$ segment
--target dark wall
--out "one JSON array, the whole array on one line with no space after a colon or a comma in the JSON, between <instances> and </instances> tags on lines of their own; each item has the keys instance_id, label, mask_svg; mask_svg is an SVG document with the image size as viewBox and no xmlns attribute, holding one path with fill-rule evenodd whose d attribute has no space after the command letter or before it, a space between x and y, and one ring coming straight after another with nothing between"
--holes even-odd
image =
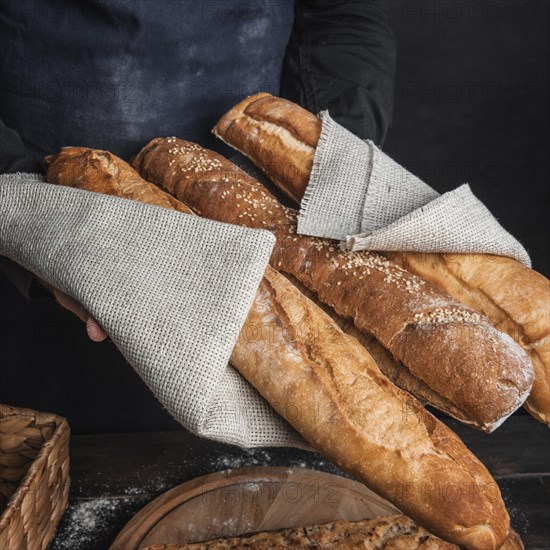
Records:
<instances>
[{"instance_id":1,"label":"dark wall","mask_svg":"<svg viewBox=\"0 0 550 550\"><path fill-rule=\"evenodd\" d=\"M531 254L536 269L550 276L549 244L550 228L547 211L550 201L550 100L549 85L550 65L550 3L545 0L434 0L430 1L388 0L387 4L398 46L398 59L393 124L385 144L385 151L442 193L466 182L470 184L475 194L488 206L504 227L518 238Z\"/></svg>"},{"instance_id":2,"label":"dark wall","mask_svg":"<svg viewBox=\"0 0 550 550\"><path fill-rule=\"evenodd\" d=\"M549 202L549 106L548 75L549 43L549 3L545 1L446 1L420 2L389 0L388 5L399 49L394 122L385 146L387 152L442 192L467 181L507 228L523 242L532 254L536 268L549 276L547 207ZM151 430L178 428L110 343L94 344L87 339L83 324L52 301L27 302L0 275L0 402L58 412L68 418L74 432Z\"/></svg>"}]
</instances>

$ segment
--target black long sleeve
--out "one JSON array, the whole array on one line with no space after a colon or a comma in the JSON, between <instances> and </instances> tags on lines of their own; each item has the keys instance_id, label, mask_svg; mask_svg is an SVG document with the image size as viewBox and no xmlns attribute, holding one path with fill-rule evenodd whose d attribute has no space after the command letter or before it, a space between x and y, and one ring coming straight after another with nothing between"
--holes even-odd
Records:
<instances>
[{"instance_id":1,"label":"black long sleeve","mask_svg":"<svg viewBox=\"0 0 550 550\"><path fill-rule=\"evenodd\" d=\"M0 118L0 174L5 173L14 173L18 172L35 173L42 172L42 168L38 162L37 163L26 149L18 133L14 130L7 127Z\"/></svg>"},{"instance_id":2,"label":"black long sleeve","mask_svg":"<svg viewBox=\"0 0 550 550\"><path fill-rule=\"evenodd\" d=\"M379 145L384 141L391 119L393 101L396 48L393 34L381 0L297 0L295 10L295 23L287 49L282 77L281 95L300 104L314 113L328 109L334 119L362 138L369 138Z\"/></svg>"},{"instance_id":3,"label":"black long sleeve","mask_svg":"<svg viewBox=\"0 0 550 550\"><path fill-rule=\"evenodd\" d=\"M21 172L28 173L38 173L42 171L41 167L32 157L27 151L18 133L6 126L0 118L0 174ZM17 288L25 297L29 298L38 294L32 290L35 286L34 275L9 259L4 257L0 257L0 270Z\"/></svg>"}]
</instances>

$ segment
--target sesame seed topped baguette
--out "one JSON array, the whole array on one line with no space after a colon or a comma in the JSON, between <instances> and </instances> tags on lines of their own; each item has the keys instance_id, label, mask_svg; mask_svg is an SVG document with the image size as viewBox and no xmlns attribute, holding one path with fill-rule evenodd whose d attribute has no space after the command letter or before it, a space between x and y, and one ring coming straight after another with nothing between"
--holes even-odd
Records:
<instances>
[{"instance_id":1,"label":"sesame seed topped baguette","mask_svg":"<svg viewBox=\"0 0 550 550\"><path fill-rule=\"evenodd\" d=\"M550 291L550 281L535 271L512 259L485 254L453 254L401 253L389 252L383 254L408 270L438 286L474 310L488 317L497 328L511 336L530 356L535 374L532 391L525 404L528 411L540 421L550 426ZM252 160L280 189L297 202L301 201L308 184L316 148L321 134L321 122L318 117L292 102L263 93L248 97L225 114L213 129L214 134Z\"/></svg>"},{"instance_id":2,"label":"sesame seed topped baguette","mask_svg":"<svg viewBox=\"0 0 550 550\"><path fill-rule=\"evenodd\" d=\"M523 403L531 388L532 367L526 354L511 338L495 329L486 318L463 305L433 285L410 273L379 254L342 252L335 241L296 235L296 212L283 206L255 180L220 155L192 143L174 138L157 138L140 151L133 163L144 178L157 184L205 217L236 224L271 230L278 237L270 265L281 271L291 274L343 317L353 319L357 328L375 336L383 346L434 394L420 396L463 421L490 432ZM445 408L445 402L451 403L452 411Z\"/></svg>"},{"instance_id":3,"label":"sesame seed topped baguette","mask_svg":"<svg viewBox=\"0 0 550 550\"><path fill-rule=\"evenodd\" d=\"M333 321L274 269L268 267L232 354L231 363L309 443L337 465L395 504L402 511L435 534L466 548L488 550L499 548L509 532L509 518L496 483L485 468L470 452L453 432L424 409L419 402L383 376L366 350L354 339L340 331ZM110 153L79 148L63 150L49 160L48 181L147 202L160 206L186 211L185 206L164 200L163 191L152 192L152 184L141 179L130 166Z\"/></svg>"}]
</instances>

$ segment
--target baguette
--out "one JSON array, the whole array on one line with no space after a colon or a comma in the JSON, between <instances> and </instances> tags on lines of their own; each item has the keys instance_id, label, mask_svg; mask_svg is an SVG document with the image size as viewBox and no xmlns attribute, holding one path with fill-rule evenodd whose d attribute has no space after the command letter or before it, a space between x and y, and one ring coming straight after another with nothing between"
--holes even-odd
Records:
<instances>
[{"instance_id":1,"label":"baguette","mask_svg":"<svg viewBox=\"0 0 550 550\"><path fill-rule=\"evenodd\" d=\"M526 354L511 338L495 329L486 318L471 310L433 285L408 272L379 254L342 252L335 241L296 235L296 212L283 206L256 181L220 155L194 144L174 138L158 138L149 143L134 159L134 165L144 178L159 185L203 216L225 222L271 230L278 238L271 260L272 266L295 277L344 318L353 319L358 330L374 335L401 365L399 380L411 383L403 386L424 400L463 421L490 432L524 402L532 386L532 367Z\"/></svg>"},{"instance_id":2,"label":"baguette","mask_svg":"<svg viewBox=\"0 0 550 550\"><path fill-rule=\"evenodd\" d=\"M389 381L379 370L369 354L357 341L342 332L329 317L295 288L285 277L268 267L252 307L231 356L231 363L309 443L340 467L392 502L402 511L435 534L467 549L498 549L509 532L509 517L502 500L498 486L486 469L451 430L425 410L418 401ZM127 164L110 153L72 147L49 159L47 177L49 182L109 193L130 199L135 198L170 208L178 207L164 196L154 192L151 184L141 179Z\"/></svg>"},{"instance_id":3,"label":"baguette","mask_svg":"<svg viewBox=\"0 0 550 550\"><path fill-rule=\"evenodd\" d=\"M401 266L438 286L474 310L488 317L495 327L511 336L529 355L534 368L535 378L532 391L525 404L528 411L540 421L550 426L550 281L535 271L512 259L485 254L431 254L387 252L383 254ZM249 158L286 194L297 202L301 201L309 180L315 152L321 133L321 122L319 118L294 103L266 94L259 94L245 99L223 116L214 129L214 134Z\"/></svg>"}]
</instances>

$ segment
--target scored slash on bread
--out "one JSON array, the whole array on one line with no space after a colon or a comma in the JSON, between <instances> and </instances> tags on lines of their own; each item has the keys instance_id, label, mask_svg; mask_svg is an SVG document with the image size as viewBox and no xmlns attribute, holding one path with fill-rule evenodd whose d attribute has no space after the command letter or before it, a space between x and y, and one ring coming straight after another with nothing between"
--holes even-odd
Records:
<instances>
[{"instance_id":1,"label":"scored slash on bread","mask_svg":"<svg viewBox=\"0 0 550 550\"><path fill-rule=\"evenodd\" d=\"M220 155L192 143L174 138L157 138L144 147L134 159L134 165L143 176L178 198L202 216L228 223L269 230L276 235L277 241L270 262L275 269L290 274L316 294L319 300L332 307L338 315L353 320L357 329L376 338L399 363L395 380L422 399L462 421L491 432L524 402L532 386L533 372L528 356L510 337L494 328L488 319L465 306L438 288L404 269L378 253L342 251L335 241L296 234L296 211L282 206L261 184Z\"/></svg>"},{"instance_id":2,"label":"scored slash on bread","mask_svg":"<svg viewBox=\"0 0 550 550\"><path fill-rule=\"evenodd\" d=\"M488 317L498 329L510 335L529 355L535 371L535 382L525 405L528 411L540 421L550 426L550 281L535 271L512 259L483 254L466 254L393 253L387 252L386 256L403 267L438 286L468 306ZM318 117L292 102L266 93L260 93L245 99L228 111L219 121L213 130L215 135L246 156L292 199L299 203L308 185L316 148L321 134L321 122ZM407 375L403 387L409 389Z\"/></svg>"},{"instance_id":3,"label":"scored slash on bread","mask_svg":"<svg viewBox=\"0 0 550 550\"><path fill-rule=\"evenodd\" d=\"M485 468L450 429L427 412L416 399L393 384L380 372L369 353L356 340L340 331L329 317L285 278L269 266L231 356L231 363L308 442L336 464L357 478L434 533L468 549L498 549L509 532L509 518L496 483ZM50 182L142 201L186 212L185 205L179 207L162 192L154 191L152 184L144 180L128 165L110 153L80 148L65 149L49 160L47 177ZM208 161L200 157L192 165L198 170Z\"/></svg>"},{"instance_id":4,"label":"scored slash on bread","mask_svg":"<svg viewBox=\"0 0 550 550\"><path fill-rule=\"evenodd\" d=\"M266 93L260 93L249 97L237 104L220 119L213 130L213 134L233 148L241 152L253 162L288 196L299 203L307 186L312 168L316 148L320 139L322 124L319 118L289 101L280 99Z\"/></svg>"}]
</instances>

